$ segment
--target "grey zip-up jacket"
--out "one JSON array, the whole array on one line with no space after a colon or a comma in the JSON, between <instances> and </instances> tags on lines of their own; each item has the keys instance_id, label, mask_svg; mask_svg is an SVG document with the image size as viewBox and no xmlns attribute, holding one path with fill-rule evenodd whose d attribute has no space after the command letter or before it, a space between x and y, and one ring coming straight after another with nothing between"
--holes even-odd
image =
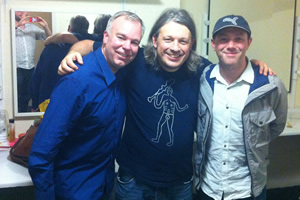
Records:
<instances>
[{"instance_id":1,"label":"grey zip-up jacket","mask_svg":"<svg viewBox=\"0 0 300 200\"><path fill-rule=\"evenodd\" d=\"M244 143L247 161L251 177L251 186L252 194L256 197L260 194L266 185L267 176L268 154L269 145L270 141L280 135L284 129L287 117L287 93L283 84L279 78L275 76L264 76L259 73L259 67L257 67L252 64L255 76L254 77L254 83L251 85L245 105L242 112L242 118L244 139ZM195 154L195 181L197 190L199 190L201 178L201 169L202 169L206 154L206 147L208 136L211 132L212 128L212 116L214 84L215 78L210 79L210 75L215 65L209 65L204 71L200 79L200 88L198 104L197 140L197 146Z\"/></svg>"}]
</instances>

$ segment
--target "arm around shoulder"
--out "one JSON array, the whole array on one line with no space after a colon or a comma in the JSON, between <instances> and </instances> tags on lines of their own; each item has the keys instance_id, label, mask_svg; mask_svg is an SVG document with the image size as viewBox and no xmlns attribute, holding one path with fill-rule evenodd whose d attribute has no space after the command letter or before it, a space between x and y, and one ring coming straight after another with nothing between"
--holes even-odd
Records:
<instances>
[{"instance_id":1,"label":"arm around shoulder","mask_svg":"<svg viewBox=\"0 0 300 200\"><path fill-rule=\"evenodd\" d=\"M49 44L53 43L57 44L62 43L74 44L79 41L72 33L66 32L62 32L64 33L58 33L48 37L45 42L45 45L49 45Z\"/></svg>"}]
</instances>

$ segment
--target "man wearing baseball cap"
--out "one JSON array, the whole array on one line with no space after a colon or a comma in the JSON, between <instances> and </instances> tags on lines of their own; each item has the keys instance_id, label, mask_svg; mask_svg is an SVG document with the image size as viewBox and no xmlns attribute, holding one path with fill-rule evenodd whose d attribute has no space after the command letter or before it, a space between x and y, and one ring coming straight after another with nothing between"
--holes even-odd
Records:
<instances>
[{"instance_id":1,"label":"man wearing baseball cap","mask_svg":"<svg viewBox=\"0 0 300 200\"><path fill-rule=\"evenodd\" d=\"M230 15L221 18L216 23L213 32L212 46L220 60L218 64L208 66L204 71L200 79L199 108L197 133L198 137L197 148L195 155L196 186L201 200L229 200L233 199L254 200L266 200L266 188L268 157L268 148L270 141L280 135L285 126L287 115L287 93L285 87L277 76L264 76L258 73L258 69L245 55L252 41L250 28L246 20L242 16Z\"/></svg>"}]
</instances>

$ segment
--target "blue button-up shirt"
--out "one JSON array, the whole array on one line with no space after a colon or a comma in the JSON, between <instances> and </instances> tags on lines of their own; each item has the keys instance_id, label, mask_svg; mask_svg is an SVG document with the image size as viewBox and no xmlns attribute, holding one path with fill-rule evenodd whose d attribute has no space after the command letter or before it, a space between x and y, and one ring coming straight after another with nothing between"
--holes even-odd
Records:
<instances>
[{"instance_id":1,"label":"blue button-up shirt","mask_svg":"<svg viewBox=\"0 0 300 200\"><path fill-rule=\"evenodd\" d=\"M125 70L120 70L115 76L109 67L100 49L84 57L84 65L76 72L62 78L54 90L51 96L49 105L46 111L43 121L38 130L34 139L29 160L29 171L34 183L36 192L36 199L79 199L100 199L107 188L112 189L113 185L114 173L113 164L119 141L125 113L126 105L123 86L120 81Z\"/></svg>"}]
</instances>

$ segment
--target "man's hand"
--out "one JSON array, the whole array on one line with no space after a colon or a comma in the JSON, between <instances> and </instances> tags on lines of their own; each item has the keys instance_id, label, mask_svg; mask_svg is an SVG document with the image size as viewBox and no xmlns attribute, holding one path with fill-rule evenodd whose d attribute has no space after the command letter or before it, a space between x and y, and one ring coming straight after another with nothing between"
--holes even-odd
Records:
<instances>
[{"instance_id":1,"label":"man's hand","mask_svg":"<svg viewBox=\"0 0 300 200\"><path fill-rule=\"evenodd\" d=\"M62 76L65 75L69 74L77 70L78 70L78 68L76 64L73 62L77 61L77 62L82 65L83 63L82 57L80 53L78 52L69 52L65 58L61 61L61 63L58 68L58 74Z\"/></svg>"},{"instance_id":2,"label":"man's hand","mask_svg":"<svg viewBox=\"0 0 300 200\"><path fill-rule=\"evenodd\" d=\"M48 27L48 23L41 17L39 15L38 19L39 17L38 23L43 27Z\"/></svg>"},{"instance_id":3,"label":"man's hand","mask_svg":"<svg viewBox=\"0 0 300 200\"><path fill-rule=\"evenodd\" d=\"M74 61L76 61L79 63L78 64L82 65L83 63L82 57L93 51L93 47L94 41L90 40L84 40L76 43L72 46L69 52L66 57L62 60L60 65L58 69L58 74L61 75L65 75L73 72L78 69L77 65L75 65Z\"/></svg>"},{"instance_id":4,"label":"man's hand","mask_svg":"<svg viewBox=\"0 0 300 200\"><path fill-rule=\"evenodd\" d=\"M52 35L52 33L48 26L48 23L43 18L38 16L39 20L38 23L44 28L46 36L48 37Z\"/></svg>"},{"instance_id":5,"label":"man's hand","mask_svg":"<svg viewBox=\"0 0 300 200\"><path fill-rule=\"evenodd\" d=\"M265 62L253 59L252 58L251 62L254 63L254 64L259 66L260 68L259 70L260 74L264 74L264 76L271 75L271 76L274 75L276 76L278 74L272 70Z\"/></svg>"},{"instance_id":6,"label":"man's hand","mask_svg":"<svg viewBox=\"0 0 300 200\"><path fill-rule=\"evenodd\" d=\"M21 19L19 20L21 21L15 21L15 26L16 28L22 26L26 25L24 24L31 23L27 20L31 17L27 16Z\"/></svg>"}]
</instances>

